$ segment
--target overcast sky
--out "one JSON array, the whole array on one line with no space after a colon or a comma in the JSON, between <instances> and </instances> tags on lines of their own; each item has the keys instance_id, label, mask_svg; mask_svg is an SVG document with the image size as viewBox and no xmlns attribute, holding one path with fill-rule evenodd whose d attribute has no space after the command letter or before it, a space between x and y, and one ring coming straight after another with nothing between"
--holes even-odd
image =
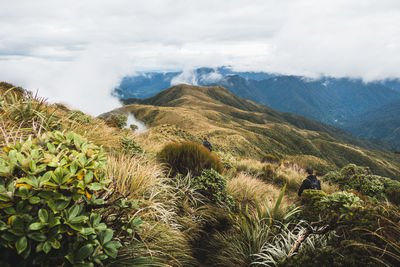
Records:
<instances>
[{"instance_id":1,"label":"overcast sky","mask_svg":"<svg viewBox=\"0 0 400 267\"><path fill-rule=\"evenodd\" d=\"M111 90L117 85L122 77L143 70L168 70L187 69L203 66L213 67L230 64L235 70L252 70L311 76L321 75L361 77L366 80L400 77L400 0L392 0L199 0L71 0L67 1L45 0L0 0L0 80L5 80L32 90L39 89L39 94L47 97L52 101L60 101L95 115L118 106L117 101L109 96Z\"/></svg>"}]
</instances>

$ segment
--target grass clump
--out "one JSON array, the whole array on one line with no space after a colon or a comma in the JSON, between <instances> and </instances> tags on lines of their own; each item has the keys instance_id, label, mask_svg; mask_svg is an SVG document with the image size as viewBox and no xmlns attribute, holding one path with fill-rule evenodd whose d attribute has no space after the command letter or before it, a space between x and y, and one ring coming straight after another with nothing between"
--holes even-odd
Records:
<instances>
[{"instance_id":1,"label":"grass clump","mask_svg":"<svg viewBox=\"0 0 400 267\"><path fill-rule=\"evenodd\" d=\"M227 231L217 233L211 242L214 248L210 253L208 264L215 266L251 266L256 259L255 255L261 252L263 245L269 242L272 238L280 233L280 229L289 222L298 211L298 209L287 210L282 204L283 197L285 190L285 186L280 192L274 203L270 203L258 201L254 201L254 208L247 206L240 206L237 214L233 214L234 227Z\"/></svg>"},{"instance_id":2,"label":"grass clump","mask_svg":"<svg viewBox=\"0 0 400 267\"><path fill-rule=\"evenodd\" d=\"M173 174L179 173L185 175L190 172L195 176L199 176L204 169L214 169L217 173L222 173L223 167L221 160L217 156L212 153L206 148L196 143L192 142L183 142L181 143L172 143L168 144L159 152L158 157L162 162L166 163L171 170Z\"/></svg>"},{"instance_id":3,"label":"grass clump","mask_svg":"<svg viewBox=\"0 0 400 267\"><path fill-rule=\"evenodd\" d=\"M246 174L241 172L239 175L227 181L227 190L229 195L233 196L236 201L238 205L244 206L248 205L255 208L256 202L265 202L269 203L276 199L279 194L279 189L272 185L264 182L262 180Z\"/></svg>"},{"instance_id":4,"label":"grass clump","mask_svg":"<svg viewBox=\"0 0 400 267\"><path fill-rule=\"evenodd\" d=\"M37 136L46 131L59 130L61 126L61 118L57 112L55 107L48 105L45 99L33 94L30 92L19 87L15 87L10 84L2 82L0 85L0 121L1 129L0 142L8 146L13 143L26 139L30 135Z\"/></svg>"}]
</instances>

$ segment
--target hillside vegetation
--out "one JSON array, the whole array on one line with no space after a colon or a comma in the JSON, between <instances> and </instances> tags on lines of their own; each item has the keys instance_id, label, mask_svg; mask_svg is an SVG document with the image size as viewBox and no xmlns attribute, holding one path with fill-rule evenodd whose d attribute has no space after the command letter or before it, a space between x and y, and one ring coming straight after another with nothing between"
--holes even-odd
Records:
<instances>
[{"instance_id":1,"label":"hillside vegetation","mask_svg":"<svg viewBox=\"0 0 400 267\"><path fill-rule=\"evenodd\" d=\"M393 146L399 148L399 136L393 130L393 125L388 122L396 120L398 113L392 113L390 108L391 102L400 100L400 83L397 79L369 82L365 82L359 79L324 77L312 79L300 76L291 76L259 72L236 72L229 68L220 67L215 69L209 68L199 68L186 73L178 72L146 72L136 76L123 78L119 87L115 89L115 94L123 101L127 103L133 98L144 99L152 96L178 82L207 86L222 86L234 94L251 100L257 103L266 105L276 110L298 114L347 130L359 138L366 138L378 143L384 149L393 151ZM385 122L374 119L377 117L368 115L375 110L384 116ZM355 113L361 115L354 118ZM391 144L384 146L383 143Z\"/></svg>"},{"instance_id":2,"label":"hillside vegetation","mask_svg":"<svg viewBox=\"0 0 400 267\"><path fill-rule=\"evenodd\" d=\"M143 134L136 134L130 129L122 129L127 121L120 114L103 119L95 118L60 104L51 104L19 87L0 82L0 248L0 266L11 266L398 266L400 262L400 208L400 182L376 175L370 168L351 164L322 176L322 191L304 190L301 201L296 192L305 176L304 166L335 167L323 159L310 155L263 155L263 162L255 159L261 152L253 145L254 156L245 145L233 150L239 142L228 144L225 133L231 129L220 123L197 131L211 130L215 152L210 152L193 140L197 140L195 127L207 127L208 119L196 124L189 120L185 124L189 129L181 129L181 117L177 117L177 126L162 123ZM188 112L182 107L161 107L139 106L144 114L154 112L152 124L175 113L169 109L176 109L189 118L196 113L214 118L219 116L218 107L229 112L251 114L237 108L227 108L215 99L207 111L188 106ZM313 131L296 128L276 117L274 123L307 135ZM228 100L236 105L248 106L238 98ZM242 119L234 125L251 124ZM193 104L190 96L181 100ZM222 137L217 139L218 128ZM217 91L209 90L215 97ZM287 147L283 143L278 150ZM239 133L248 133L244 128ZM239 141L246 138L238 135ZM271 110L271 117L277 115Z\"/></svg>"},{"instance_id":3,"label":"hillside vegetation","mask_svg":"<svg viewBox=\"0 0 400 267\"><path fill-rule=\"evenodd\" d=\"M350 163L369 166L375 173L400 179L400 157L392 153L379 151L377 145L351 137L340 129L300 116L288 113L283 113L234 95L222 87L204 87L184 85L178 85L162 92L153 97L143 100L136 100L137 104L126 105L115 112L131 113L153 128L145 135L158 141L162 139L166 142L170 140L177 140L175 132L179 131L183 139L198 141L204 136L209 137L212 143L220 150L234 155L249 156L256 159L261 159L266 153L285 158L291 157L304 158L314 157L325 163L320 171L326 171L333 167L342 167Z\"/></svg>"},{"instance_id":4,"label":"hillside vegetation","mask_svg":"<svg viewBox=\"0 0 400 267\"><path fill-rule=\"evenodd\" d=\"M386 141L394 145L399 152L400 150L400 100L397 100L384 105L355 115L351 117L344 123L343 128L355 136L366 139L370 139L374 138Z\"/></svg>"}]
</instances>

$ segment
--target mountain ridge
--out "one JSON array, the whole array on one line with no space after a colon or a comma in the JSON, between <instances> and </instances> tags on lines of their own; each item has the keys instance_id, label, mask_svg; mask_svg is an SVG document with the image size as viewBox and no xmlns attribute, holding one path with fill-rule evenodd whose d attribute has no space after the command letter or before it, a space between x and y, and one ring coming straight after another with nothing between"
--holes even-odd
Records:
<instances>
[{"instance_id":1,"label":"mountain ridge","mask_svg":"<svg viewBox=\"0 0 400 267\"><path fill-rule=\"evenodd\" d=\"M376 150L379 146L354 138L338 128L324 124L302 116L276 111L268 107L234 95L226 89L219 86L204 87L184 85L177 85L161 92L155 96L144 100L137 100L135 104L129 104L113 112L133 113L137 119L141 120L154 129L163 125L173 125L187 132L190 140L197 141L203 136L209 136L210 140L222 151L235 150L238 155L251 155L255 157L261 157L266 153L274 154L282 157L298 155L309 155L317 157L334 165L340 167L351 162L361 165L367 165L379 173L396 177L399 175L400 161L394 154ZM359 146L368 147L375 150L369 150Z\"/></svg>"},{"instance_id":2,"label":"mountain ridge","mask_svg":"<svg viewBox=\"0 0 400 267\"><path fill-rule=\"evenodd\" d=\"M237 95L268 106L276 110L298 114L347 130L346 123L357 114L380 107L400 98L400 81L395 79L365 83L359 79L323 77L316 79L310 79L306 77L253 72L235 72L227 68L200 68L189 72L145 73L141 76L124 78L119 87L115 90L115 94L125 103L132 103L138 99L148 98L178 82L189 82L204 86L222 86ZM374 131L370 131L367 124L360 124L366 132L373 133L366 136L379 145L379 135L373 135ZM384 142L390 142L394 147L400 148L400 137L384 138ZM389 126L385 131L392 131ZM358 138L365 136L357 134Z\"/></svg>"}]
</instances>

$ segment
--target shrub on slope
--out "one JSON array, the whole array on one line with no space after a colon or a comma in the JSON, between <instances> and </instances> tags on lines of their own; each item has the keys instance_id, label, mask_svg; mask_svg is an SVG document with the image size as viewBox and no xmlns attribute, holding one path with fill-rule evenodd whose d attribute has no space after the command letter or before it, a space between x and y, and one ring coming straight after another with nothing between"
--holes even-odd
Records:
<instances>
[{"instance_id":1,"label":"shrub on slope","mask_svg":"<svg viewBox=\"0 0 400 267\"><path fill-rule=\"evenodd\" d=\"M7 152L0 157L0 245L3 249L1 259L7 259L8 263L41 265L78 264L85 265L95 262L99 263L109 257L116 257L120 242L112 241L113 230L107 228L106 224L101 221L101 214L92 212L94 206L102 203L92 195L96 192L105 189L105 185L110 182L104 179L106 159L101 148L89 143L84 139L71 132L64 135L59 132L50 132L33 141L24 141L3 149Z\"/></svg>"},{"instance_id":2,"label":"shrub on slope","mask_svg":"<svg viewBox=\"0 0 400 267\"><path fill-rule=\"evenodd\" d=\"M377 175L373 175L368 167L363 167L357 166L353 164L349 164L343 168L339 171L330 172L324 176L323 180L330 183L334 183L339 185L342 190L356 190L361 193L368 196L381 200L386 198L390 201L396 204L400 204L400 182L391 179L386 177L382 177Z\"/></svg>"},{"instance_id":3,"label":"shrub on slope","mask_svg":"<svg viewBox=\"0 0 400 267\"><path fill-rule=\"evenodd\" d=\"M170 167L173 174L180 173L185 175L190 172L192 174L196 176L200 175L204 169L213 169L219 173L222 173L223 167L221 160L217 156L212 153L208 151L209 150L201 145L191 142L183 142L181 143L174 143L168 144L159 152L158 156L161 161L165 163Z\"/></svg>"}]
</instances>

